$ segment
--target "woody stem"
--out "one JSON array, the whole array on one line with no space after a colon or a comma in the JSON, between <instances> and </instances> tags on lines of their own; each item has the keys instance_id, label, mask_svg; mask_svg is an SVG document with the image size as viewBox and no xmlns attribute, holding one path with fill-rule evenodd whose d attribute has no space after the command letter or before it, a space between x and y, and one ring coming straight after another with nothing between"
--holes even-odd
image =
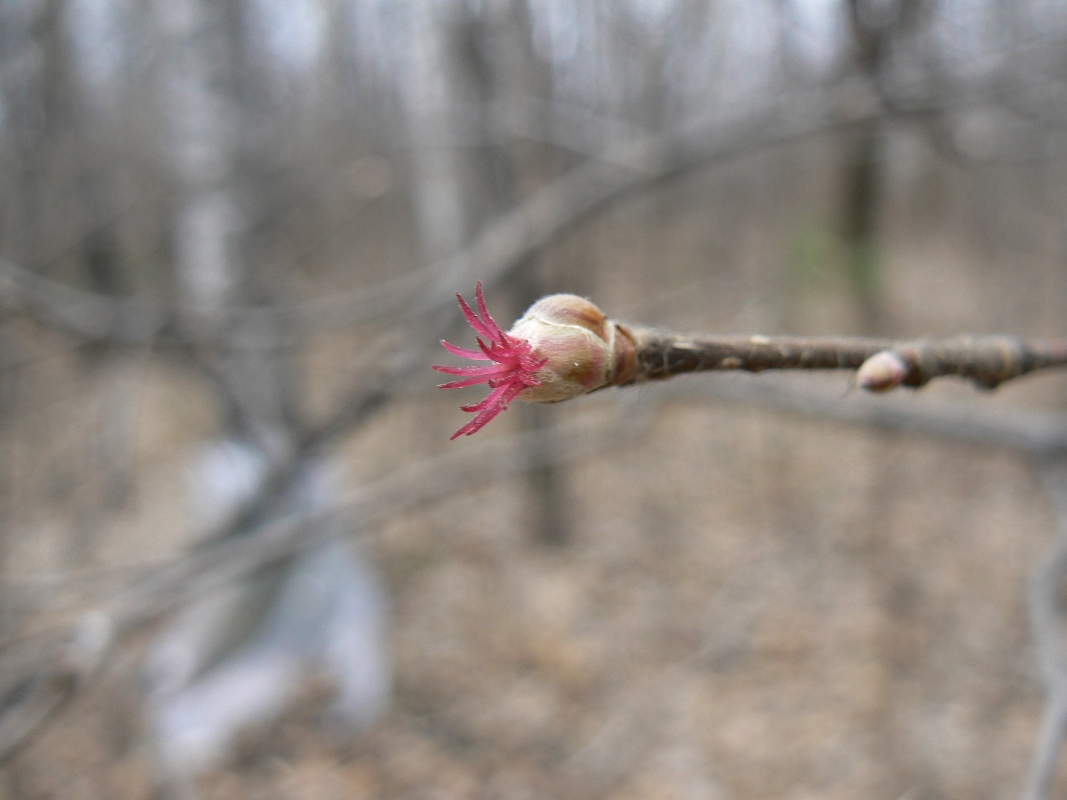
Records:
<instances>
[{"instance_id":1,"label":"woody stem","mask_svg":"<svg viewBox=\"0 0 1067 800\"><path fill-rule=\"evenodd\" d=\"M1028 341L1012 336L959 336L946 339L899 340L843 337L788 337L684 335L637 326L617 325L617 329L633 342L634 367L621 373L617 385L664 379L690 372L737 370L756 372L772 369L801 369L805 370L858 369L866 360L879 353L890 351L906 368L902 385L918 387L937 377L952 375L970 379L983 388L994 388L1005 381L1036 370L1067 365L1067 339Z\"/></svg>"}]
</instances>

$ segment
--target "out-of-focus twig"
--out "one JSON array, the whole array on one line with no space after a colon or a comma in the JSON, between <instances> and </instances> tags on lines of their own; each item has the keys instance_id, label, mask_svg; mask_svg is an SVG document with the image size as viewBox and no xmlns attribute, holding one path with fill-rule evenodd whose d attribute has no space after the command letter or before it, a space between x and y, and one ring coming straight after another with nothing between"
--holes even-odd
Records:
<instances>
[{"instance_id":1,"label":"out-of-focus twig","mask_svg":"<svg viewBox=\"0 0 1067 800\"><path fill-rule=\"evenodd\" d=\"M981 408L974 404L941 400L920 402L909 396L875 396L864 394L843 397L839 390L814 388L783 377L755 377L743 375L725 375L699 381L678 381L656 388L657 395L687 401L724 401L880 431L930 437L947 441L1004 450L1038 458L1067 457L1067 415L1035 410L992 408Z\"/></svg>"},{"instance_id":2,"label":"out-of-focus twig","mask_svg":"<svg viewBox=\"0 0 1067 800\"><path fill-rule=\"evenodd\" d=\"M46 324L70 334L92 340L104 340L123 345L141 345L152 342L168 327L169 321L165 308L160 304L139 299L117 298L74 287L36 274L5 259L0 259L0 307L8 311L30 314Z\"/></svg>"},{"instance_id":3,"label":"out-of-focus twig","mask_svg":"<svg viewBox=\"0 0 1067 800\"><path fill-rule=\"evenodd\" d=\"M1055 536L1047 551L1037 564L1031 576L1027 594L1027 605L1038 664L1045 691L1045 698L1041 724L1022 796L1023 800L1044 800L1048 797L1057 764L1067 730L1067 647L1064 640L1064 616L1061 599L1064 580L1067 575L1067 462L1062 459L1040 462L1037 467L1048 499L1055 526Z\"/></svg>"}]
</instances>

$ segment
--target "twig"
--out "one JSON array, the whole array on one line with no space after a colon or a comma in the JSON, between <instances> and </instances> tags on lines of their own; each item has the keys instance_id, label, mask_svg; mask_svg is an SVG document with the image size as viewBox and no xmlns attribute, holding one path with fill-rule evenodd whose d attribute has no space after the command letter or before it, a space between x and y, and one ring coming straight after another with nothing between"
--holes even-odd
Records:
<instances>
[{"instance_id":1,"label":"twig","mask_svg":"<svg viewBox=\"0 0 1067 800\"><path fill-rule=\"evenodd\" d=\"M755 377L734 374L701 381L682 381L663 385L655 395L678 400L723 401L880 431L935 438L956 443L1001 449L1038 458L1067 457L1067 415L1033 410L980 408L968 403L941 400L919 403L910 397L865 395L842 397L840 390L825 390L797 385L797 380L780 377Z\"/></svg>"},{"instance_id":2,"label":"twig","mask_svg":"<svg viewBox=\"0 0 1067 800\"><path fill-rule=\"evenodd\" d=\"M450 354L480 362L469 366L433 365L435 370L459 378L440 385L442 389L462 389L485 382L491 391L481 402L460 407L476 416L451 437L475 434L517 399L535 403L559 403L603 389L672 378L692 372L856 369L856 385L878 393L900 386L919 387L938 377L953 375L967 378L989 390L1008 380L1040 369L1067 366L1067 340L1029 341L1007 336L962 336L941 340L895 341L890 339L687 335L613 321L588 299L568 294L549 295L536 301L506 333L489 313L480 281L475 289L476 312L461 295L457 295L462 312L478 337L478 350L440 342Z\"/></svg>"},{"instance_id":3,"label":"twig","mask_svg":"<svg viewBox=\"0 0 1067 800\"><path fill-rule=\"evenodd\" d=\"M891 371L897 367L892 384L919 388L934 378L951 375L969 378L983 388L994 388L1004 381L1041 369L1067 365L1067 340L1031 342L1009 336L963 336L941 340L920 340L911 342L858 338L840 338L693 336L668 333L648 328L619 325L632 339L636 360L633 368L619 367L617 385L664 379L691 372L738 370L754 372L790 369L797 370L858 369L875 357ZM892 388L884 385L871 385L864 388Z\"/></svg>"}]
</instances>

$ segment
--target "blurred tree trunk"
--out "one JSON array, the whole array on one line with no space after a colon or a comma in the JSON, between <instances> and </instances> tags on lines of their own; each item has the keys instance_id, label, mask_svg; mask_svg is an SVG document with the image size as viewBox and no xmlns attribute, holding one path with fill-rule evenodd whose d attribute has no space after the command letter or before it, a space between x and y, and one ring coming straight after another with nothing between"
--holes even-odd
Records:
<instances>
[{"instance_id":1,"label":"blurred tree trunk","mask_svg":"<svg viewBox=\"0 0 1067 800\"><path fill-rule=\"evenodd\" d=\"M21 77L22 84L14 94L18 119L16 146L21 167L19 197L22 210L18 224L19 243L15 252L30 268L39 271L56 265L47 258L47 242L58 238L59 207L49 202L48 185L57 172L64 144L69 144L73 120L69 101L71 93L69 59L62 23L62 0L48 0L42 4L27 33L27 37L14 45L24 58L27 50L36 50L40 57L39 68L26 70Z\"/></svg>"},{"instance_id":2,"label":"blurred tree trunk","mask_svg":"<svg viewBox=\"0 0 1067 800\"><path fill-rule=\"evenodd\" d=\"M169 150L179 186L175 223L176 276L180 302L191 311L186 323L191 326L204 319L218 333L224 328L227 306L237 300L245 267L243 253L244 222L235 189L242 109L238 97L240 3L236 0L156 0L167 61L163 76L170 135Z\"/></svg>"},{"instance_id":3,"label":"blurred tree trunk","mask_svg":"<svg viewBox=\"0 0 1067 800\"><path fill-rule=\"evenodd\" d=\"M418 6L412 10L409 73L403 97L408 139L412 146L412 202L422 258L427 262L459 250L467 241L473 228L515 206L521 196L520 165L503 144L495 141L498 127L495 121L505 99L525 98L525 71L532 63L529 13L523 3L510 3L478 14L466 7L432 9ZM561 479L555 467L537 465L530 470L529 484L538 540L558 543L569 538ZM528 261L513 287L517 306L523 309L546 290L533 259ZM535 409L521 407L520 418L524 427L542 428L545 418ZM478 137L477 159L466 160L457 145L472 135ZM531 460L540 462L539 453L530 453Z\"/></svg>"},{"instance_id":4,"label":"blurred tree trunk","mask_svg":"<svg viewBox=\"0 0 1067 800\"><path fill-rule=\"evenodd\" d=\"M179 184L174 230L175 268L179 301L187 313L183 321L189 328L212 333L224 344L217 352L202 354L215 365L221 400L231 416L231 426L273 452L291 448L296 419L291 349L281 347L279 322L234 323L228 312L233 307L279 303L278 290L264 269L250 267L251 231L257 196L255 154L247 147L255 121L251 98L255 96L244 54L244 10L242 0L157 0L157 14L166 45L165 89L173 167Z\"/></svg>"},{"instance_id":5,"label":"blurred tree trunk","mask_svg":"<svg viewBox=\"0 0 1067 800\"><path fill-rule=\"evenodd\" d=\"M543 113L536 99L550 96L550 75L532 50L532 25L527 5L519 0L513 0L482 11L478 17L468 9L458 21L454 32L464 80L480 112L481 159L480 179L484 222L513 209L523 198L524 185L535 185L545 177L536 173L538 168L528 163L503 139L497 119L516 103L535 107L521 109L522 116ZM572 539L566 469L557 464L537 445L527 453L531 464L526 474L527 492L535 539L543 544L562 545ZM546 279L539 256L525 260L511 287L516 317L540 297L554 290ZM545 430L550 416L542 406L519 404L518 409L523 430L534 432ZM536 127L549 121L537 120Z\"/></svg>"},{"instance_id":6,"label":"blurred tree trunk","mask_svg":"<svg viewBox=\"0 0 1067 800\"><path fill-rule=\"evenodd\" d=\"M406 84L401 86L403 107L406 120L406 134L411 151L411 191L416 230L423 262L429 262L458 251L469 238L467 199L463 188L462 171L457 146L461 138L458 119L460 98L457 88L457 59L448 39L447 16L451 11L443 6L415 4L411 8Z\"/></svg>"},{"instance_id":7,"label":"blurred tree trunk","mask_svg":"<svg viewBox=\"0 0 1067 800\"><path fill-rule=\"evenodd\" d=\"M873 120L860 127L846 156L843 178L842 236L845 242L848 278L861 314L861 329L868 334L884 333L889 326L884 294L883 254L878 241L878 226L886 172L885 125ZM874 0L848 0L848 15L853 39L854 69L873 92L880 92L889 71L891 57L907 57L907 50L932 10L935 0L893 0L887 3Z\"/></svg>"},{"instance_id":8,"label":"blurred tree trunk","mask_svg":"<svg viewBox=\"0 0 1067 800\"><path fill-rule=\"evenodd\" d=\"M859 128L851 145L846 151L843 181L842 235L845 243L847 275L859 309L861 330L866 334L882 333L886 325L886 313L882 291L883 278L877 240L877 229L883 177L882 126L876 122L868 122ZM870 0L848 0L849 19L854 42L856 71L872 88L879 82L889 34L878 10Z\"/></svg>"},{"instance_id":9,"label":"blurred tree trunk","mask_svg":"<svg viewBox=\"0 0 1067 800\"><path fill-rule=\"evenodd\" d=\"M178 185L174 216L174 267L180 324L213 344L198 346L198 359L211 379L218 403L227 416L225 428L212 446L239 448L264 465L248 479L263 481L274 466L292 456L301 424L297 415L294 359L296 348L283 341L283 325L278 314L251 321L230 312L255 306L284 307L275 278L255 257L255 223L270 201L258 152L251 143L265 135L255 101L258 92L247 51L249 32L245 0L156 0L155 12L164 45L161 72L171 163ZM194 666L170 682L153 677L151 662L147 667L154 740L164 771L165 790L184 797L201 766L193 759L185 762L166 731L167 710L218 670L264 626L299 558L290 556L233 585L225 585L194 599L157 641L156 648L165 648L168 641L180 641L185 662ZM191 498L198 511L212 500L202 488L199 495ZM237 512L244 497L225 508L226 515ZM289 687L281 684L274 688L279 699ZM222 483L241 483L229 474ZM188 631L210 630L199 638ZM275 502L284 489L274 489Z\"/></svg>"},{"instance_id":10,"label":"blurred tree trunk","mask_svg":"<svg viewBox=\"0 0 1067 800\"><path fill-rule=\"evenodd\" d=\"M85 269L88 285L97 291L114 292L122 281L116 271L117 247L113 226L114 210L101 186L104 175L86 131L83 90L79 82L73 47L69 4L64 0L46 0L36 6L0 10L0 89L3 93L3 132L17 164L17 192L6 203L10 224L3 233L6 252L35 271L57 273L72 263Z\"/></svg>"},{"instance_id":11,"label":"blurred tree trunk","mask_svg":"<svg viewBox=\"0 0 1067 800\"><path fill-rule=\"evenodd\" d=\"M285 458L293 449L296 429L287 378L291 354L277 341L281 333L276 322L236 324L229 313L232 308L275 299L262 290L264 276L250 267L250 209L241 189L248 191L251 180L248 167L251 156L244 148L253 119L243 51L244 13L243 0L156 0L155 10L163 39L165 62L161 70L171 161L179 186L174 217L174 268L181 323L201 336L209 333L218 346L202 347L198 357L212 379L218 403L229 419L222 437L249 445L269 462ZM286 566L281 563L259 573L243 587L243 605L236 606L231 634L236 637L248 620L236 619L241 614L262 615L266 597L279 586ZM211 603L211 596L197 599L200 604Z\"/></svg>"}]
</instances>

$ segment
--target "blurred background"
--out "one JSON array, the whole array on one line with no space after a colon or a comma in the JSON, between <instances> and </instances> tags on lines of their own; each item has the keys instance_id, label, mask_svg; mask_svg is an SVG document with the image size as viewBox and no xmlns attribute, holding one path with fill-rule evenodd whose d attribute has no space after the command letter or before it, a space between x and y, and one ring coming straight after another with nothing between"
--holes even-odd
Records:
<instances>
[{"instance_id":1,"label":"blurred background","mask_svg":"<svg viewBox=\"0 0 1067 800\"><path fill-rule=\"evenodd\" d=\"M612 317L686 331L911 336L993 332L1063 336L1067 283L1067 5L1031 0L0 0L0 750L0 798L988 798L1014 796L1023 784L1043 706L1023 595L1028 573L1052 537L1053 519L1021 453L805 418L765 408L758 377L694 376L657 387L607 391L558 407L513 407L475 437L449 442L479 390L436 392L440 337L471 347L453 296L484 281L491 311L505 329L538 295L561 290L589 296ZM1026 409L1061 409L1067 382L1049 374L984 394L951 382L908 395L893 408L970 410L1011 421ZM840 375L772 384L840 398L850 386Z\"/></svg>"}]
</instances>

